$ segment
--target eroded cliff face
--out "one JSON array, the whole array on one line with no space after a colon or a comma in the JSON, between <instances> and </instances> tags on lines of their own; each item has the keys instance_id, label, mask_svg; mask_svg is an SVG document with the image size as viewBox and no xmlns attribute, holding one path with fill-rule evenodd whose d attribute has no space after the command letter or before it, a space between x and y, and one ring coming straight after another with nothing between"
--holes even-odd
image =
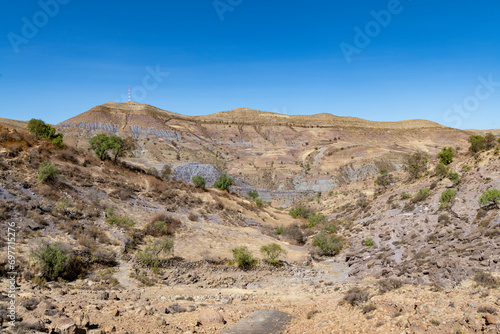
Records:
<instances>
[{"instance_id":1,"label":"eroded cliff face","mask_svg":"<svg viewBox=\"0 0 500 334\"><path fill-rule=\"evenodd\" d=\"M58 130L64 133L66 142L85 148L90 137L98 133L111 133L126 137L131 136L138 142L138 149L126 159L133 163L145 164L159 169L166 164L175 164L176 177L187 180L198 173L211 178L212 172L200 171L190 163L210 165L222 173L226 173L241 180L243 188L254 187L266 192L268 199L287 198L284 202L290 202L292 198L313 192L323 192L343 184L362 179L379 173L381 169L396 170L402 167L406 153L422 150L434 154L444 146L466 146L467 134L459 130L444 127L438 124L421 120L382 123L368 121L350 117L339 117L328 114L305 116L283 115L242 108L206 116L189 117L162 110L154 107L135 103L107 103L58 124Z\"/></svg>"}]
</instances>

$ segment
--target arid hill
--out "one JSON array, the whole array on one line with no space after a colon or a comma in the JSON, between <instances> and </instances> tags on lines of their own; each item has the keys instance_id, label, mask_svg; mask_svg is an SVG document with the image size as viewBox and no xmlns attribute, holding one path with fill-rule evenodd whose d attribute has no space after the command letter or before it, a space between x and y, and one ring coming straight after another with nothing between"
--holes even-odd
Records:
<instances>
[{"instance_id":1,"label":"arid hill","mask_svg":"<svg viewBox=\"0 0 500 334\"><path fill-rule=\"evenodd\" d=\"M161 169L164 164L172 165L178 177L188 181L197 173L212 179L211 166L240 180L241 194L252 188L260 189L265 200L275 200L287 205L314 192L324 191L340 185L377 174L382 169L393 171L401 168L405 154L419 150L435 154L444 146L466 147L468 134L462 131L445 127L433 122L418 120L398 122L373 122L351 117L339 117L324 113L310 116L291 116L242 108L206 116L190 117L135 103L106 103L60 123L57 128L65 134L65 141L78 147L85 148L90 137L97 133L106 132L134 138L139 143L139 149L128 158L129 162L152 168ZM204 166L200 171L199 163Z\"/></svg>"}]
</instances>

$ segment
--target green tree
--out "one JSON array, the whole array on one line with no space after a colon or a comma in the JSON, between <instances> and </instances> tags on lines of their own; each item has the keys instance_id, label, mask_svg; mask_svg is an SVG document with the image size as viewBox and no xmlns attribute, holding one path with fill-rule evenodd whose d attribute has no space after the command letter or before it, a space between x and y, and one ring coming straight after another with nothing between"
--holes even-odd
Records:
<instances>
[{"instance_id":1,"label":"green tree","mask_svg":"<svg viewBox=\"0 0 500 334\"><path fill-rule=\"evenodd\" d=\"M438 157L441 163L445 165L448 165L452 163L455 156L452 148L451 147L447 148L446 147L442 149L442 150L438 155Z\"/></svg>"},{"instance_id":2,"label":"green tree","mask_svg":"<svg viewBox=\"0 0 500 334\"><path fill-rule=\"evenodd\" d=\"M110 155L115 162L119 157L124 156L126 152L135 149L135 142L130 137L124 140L120 137L116 135L109 136L105 134L99 134L92 137L89 142L89 149L93 151L99 159L103 160L110 159Z\"/></svg>"},{"instance_id":3,"label":"green tree","mask_svg":"<svg viewBox=\"0 0 500 334\"><path fill-rule=\"evenodd\" d=\"M500 208L500 190L496 189L492 189L485 191L481 196L479 200L480 204L484 206L488 206L495 205L499 208Z\"/></svg>"},{"instance_id":4,"label":"green tree","mask_svg":"<svg viewBox=\"0 0 500 334\"><path fill-rule=\"evenodd\" d=\"M47 161L45 161L40 164L40 166L38 170L38 180L39 180L43 182L47 182L55 180L56 178L60 173L60 172L56 166L51 163Z\"/></svg>"},{"instance_id":5,"label":"green tree","mask_svg":"<svg viewBox=\"0 0 500 334\"><path fill-rule=\"evenodd\" d=\"M202 176L198 175L192 177L192 183L198 188L205 189L206 184L206 180Z\"/></svg>"},{"instance_id":6,"label":"green tree","mask_svg":"<svg viewBox=\"0 0 500 334\"><path fill-rule=\"evenodd\" d=\"M233 181L233 179L224 174L220 176L219 177L215 183L214 182L214 187L218 188L222 190L229 191L229 187L232 185Z\"/></svg>"},{"instance_id":7,"label":"green tree","mask_svg":"<svg viewBox=\"0 0 500 334\"><path fill-rule=\"evenodd\" d=\"M31 119L28 123L27 128L30 132L35 134L37 137L44 138L50 141L55 147L59 149L63 148L63 133L56 133L56 129L52 126L39 119Z\"/></svg>"},{"instance_id":8,"label":"green tree","mask_svg":"<svg viewBox=\"0 0 500 334\"><path fill-rule=\"evenodd\" d=\"M262 246L259 251L266 257L266 262L270 263L271 264L276 265L280 263L279 257L286 254L287 252L279 245L275 243L270 244Z\"/></svg>"}]
</instances>

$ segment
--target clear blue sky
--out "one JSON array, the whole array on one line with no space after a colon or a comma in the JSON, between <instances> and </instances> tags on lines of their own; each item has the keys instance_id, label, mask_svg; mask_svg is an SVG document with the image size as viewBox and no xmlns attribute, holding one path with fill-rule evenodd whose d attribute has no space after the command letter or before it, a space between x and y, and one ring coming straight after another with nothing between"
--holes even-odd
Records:
<instances>
[{"instance_id":1,"label":"clear blue sky","mask_svg":"<svg viewBox=\"0 0 500 334\"><path fill-rule=\"evenodd\" d=\"M42 0L43 6L36 1L3 1L0 5L0 117L26 120L35 117L55 124L105 102L126 99L128 84L133 88L133 100L187 115L200 115L242 107L292 114L309 114L326 112L342 116L354 116L377 121L391 121L419 118L432 120L448 126L483 129L500 128L500 7L497 1L431 0L371 1L336 0L286 1L239 0L149 1ZM148 74L158 67L162 73L157 82ZM390 14L381 16L377 24L371 12ZM356 39L356 26L366 37ZM346 61L345 50L351 50L350 62Z\"/></svg>"}]
</instances>

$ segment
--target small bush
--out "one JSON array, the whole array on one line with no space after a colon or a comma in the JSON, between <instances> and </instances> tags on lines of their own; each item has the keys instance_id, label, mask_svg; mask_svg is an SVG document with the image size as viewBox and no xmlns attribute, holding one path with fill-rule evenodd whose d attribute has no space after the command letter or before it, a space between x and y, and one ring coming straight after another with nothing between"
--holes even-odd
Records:
<instances>
[{"instance_id":1,"label":"small bush","mask_svg":"<svg viewBox=\"0 0 500 334\"><path fill-rule=\"evenodd\" d=\"M441 163L436 166L434 171L436 176L437 176L442 179L443 178L444 178L448 175L449 171L449 167Z\"/></svg>"},{"instance_id":2,"label":"small bush","mask_svg":"<svg viewBox=\"0 0 500 334\"><path fill-rule=\"evenodd\" d=\"M418 193L416 195L412 200L412 203L417 203L422 201L428 198L430 194L430 189L428 188L422 188L424 189L420 189Z\"/></svg>"},{"instance_id":3,"label":"small bush","mask_svg":"<svg viewBox=\"0 0 500 334\"><path fill-rule=\"evenodd\" d=\"M445 214L440 214L438 218L438 222L446 226L447 225L451 222L450 218L449 216Z\"/></svg>"},{"instance_id":4,"label":"small bush","mask_svg":"<svg viewBox=\"0 0 500 334\"><path fill-rule=\"evenodd\" d=\"M479 203L484 206L492 206L496 205L498 209L499 207L500 209L500 190L496 189L491 189L486 191L480 196Z\"/></svg>"},{"instance_id":5,"label":"small bush","mask_svg":"<svg viewBox=\"0 0 500 334\"><path fill-rule=\"evenodd\" d=\"M412 197L411 194L409 194L405 192L403 192L400 196L400 197L402 200L411 198Z\"/></svg>"},{"instance_id":6,"label":"small bush","mask_svg":"<svg viewBox=\"0 0 500 334\"><path fill-rule=\"evenodd\" d=\"M253 257L253 256L252 252L248 251L246 247L242 246L241 247L237 247L232 250L235 263L241 268L246 269L253 266L254 265L256 261Z\"/></svg>"},{"instance_id":7,"label":"small bush","mask_svg":"<svg viewBox=\"0 0 500 334\"><path fill-rule=\"evenodd\" d=\"M478 271L473 278L476 283L486 288L492 288L492 289L500 287L500 280L496 278L490 273L489 273L482 271Z\"/></svg>"},{"instance_id":8,"label":"small bush","mask_svg":"<svg viewBox=\"0 0 500 334\"><path fill-rule=\"evenodd\" d=\"M161 263L160 254L161 253L169 254L173 255L174 245L174 241L171 237L166 236L158 240L149 244L141 251L137 255L137 261L141 264L147 267L154 268L158 268Z\"/></svg>"},{"instance_id":9,"label":"small bush","mask_svg":"<svg viewBox=\"0 0 500 334\"><path fill-rule=\"evenodd\" d=\"M43 182L47 182L55 180L60 173L60 172L56 166L51 163L47 161L43 161L45 162L42 162L38 170L38 180L42 181Z\"/></svg>"},{"instance_id":10,"label":"small bush","mask_svg":"<svg viewBox=\"0 0 500 334\"><path fill-rule=\"evenodd\" d=\"M262 208L263 206L263 202L262 198L257 198L256 197L255 202L257 206Z\"/></svg>"},{"instance_id":11,"label":"small bush","mask_svg":"<svg viewBox=\"0 0 500 334\"><path fill-rule=\"evenodd\" d=\"M335 222L329 222L327 226L325 226L324 230L326 231L324 232L331 233L337 233L337 223Z\"/></svg>"},{"instance_id":12,"label":"small bush","mask_svg":"<svg viewBox=\"0 0 500 334\"><path fill-rule=\"evenodd\" d=\"M167 178L168 176L172 174L172 168L169 164L165 164L167 165L164 165L161 171L161 174L163 178Z\"/></svg>"},{"instance_id":13,"label":"small bush","mask_svg":"<svg viewBox=\"0 0 500 334\"><path fill-rule=\"evenodd\" d=\"M194 185L198 188L205 189L206 181L202 176L198 175L194 176L193 176L191 180Z\"/></svg>"},{"instance_id":14,"label":"small bush","mask_svg":"<svg viewBox=\"0 0 500 334\"><path fill-rule=\"evenodd\" d=\"M275 235L280 235L285 231L285 227L283 226L278 226L273 233Z\"/></svg>"},{"instance_id":15,"label":"small bush","mask_svg":"<svg viewBox=\"0 0 500 334\"><path fill-rule=\"evenodd\" d=\"M149 223L145 226L144 232L146 235L150 235L154 237L161 237L167 235L173 235L176 229L181 226L181 221L164 213L160 213L155 215Z\"/></svg>"},{"instance_id":16,"label":"small bush","mask_svg":"<svg viewBox=\"0 0 500 334\"><path fill-rule=\"evenodd\" d=\"M326 216L325 216L321 213L318 212L308 216L308 228L311 228L318 224L325 223L327 220Z\"/></svg>"},{"instance_id":17,"label":"small bush","mask_svg":"<svg viewBox=\"0 0 500 334\"><path fill-rule=\"evenodd\" d=\"M362 313L365 314L369 313L377 309L376 305L372 303L365 305L362 309Z\"/></svg>"},{"instance_id":18,"label":"small bush","mask_svg":"<svg viewBox=\"0 0 500 334\"><path fill-rule=\"evenodd\" d=\"M361 305L369 300L369 294L367 290L366 289L362 289L358 287L353 287L347 291L343 299L343 302L346 303L350 304L352 306L361 306Z\"/></svg>"},{"instance_id":19,"label":"small bush","mask_svg":"<svg viewBox=\"0 0 500 334\"><path fill-rule=\"evenodd\" d=\"M214 187L218 188L222 190L229 191L229 187L232 185L233 181L234 180L230 178L226 175L224 174L220 176L214 184Z\"/></svg>"},{"instance_id":20,"label":"small bush","mask_svg":"<svg viewBox=\"0 0 500 334\"><path fill-rule=\"evenodd\" d=\"M259 195L258 191L256 190L249 190L247 193L249 197L250 197L255 200Z\"/></svg>"},{"instance_id":21,"label":"small bush","mask_svg":"<svg viewBox=\"0 0 500 334\"><path fill-rule=\"evenodd\" d=\"M333 235L326 235L325 233L321 232L313 238L313 245L317 247L319 251L320 255L333 256L339 253L343 249L343 244L341 240L337 236Z\"/></svg>"},{"instance_id":22,"label":"small bush","mask_svg":"<svg viewBox=\"0 0 500 334\"><path fill-rule=\"evenodd\" d=\"M112 208L108 208L107 210L106 208L106 221L109 225L113 226L115 225L124 228L126 228L134 226L136 222L131 218L126 216L117 216L114 214L114 210Z\"/></svg>"},{"instance_id":23,"label":"small bush","mask_svg":"<svg viewBox=\"0 0 500 334\"><path fill-rule=\"evenodd\" d=\"M60 277L66 279L73 279L77 277L83 268L77 257L70 251L64 248L61 243L52 243L54 244L45 243L30 252L30 257L38 266L44 278L51 280L56 279Z\"/></svg>"},{"instance_id":24,"label":"small bush","mask_svg":"<svg viewBox=\"0 0 500 334\"><path fill-rule=\"evenodd\" d=\"M453 189L446 189L442 194L440 198L441 207L443 207L450 203L453 200L457 193L457 190Z\"/></svg>"},{"instance_id":25,"label":"small bush","mask_svg":"<svg viewBox=\"0 0 500 334\"><path fill-rule=\"evenodd\" d=\"M364 240L364 244L368 247L372 247L374 246L374 242L372 238L367 238Z\"/></svg>"},{"instance_id":26,"label":"small bush","mask_svg":"<svg viewBox=\"0 0 500 334\"><path fill-rule=\"evenodd\" d=\"M449 174L448 172L447 178L451 180L455 185L458 185L460 182L460 174L459 174L455 172L450 172Z\"/></svg>"},{"instance_id":27,"label":"small bush","mask_svg":"<svg viewBox=\"0 0 500 334\"><path fill-rule=\"evenodd\" d=\"M290 215L295 218L308 218L308 217L310 213L304 206L298 206L298 207L291 209L289 212Z\"/></svg>"},{"instance_id":28,"label":"small bush","mask_svg":"<svg viewBox=\"0 0 500 334\"><path fill-rule=\"evenodd\" d=\"M387 278L389 279L383 279L378 282L379 286L379 291L381 294L398 289L403 286L403 282L400 280L392 278Z\"/></svg>"},{"instance_id":29,"label":"small bush","mask_svg":"<svg viewBox=\"0 0 500 334\"><path fill-rule=\"evenodd\" d=\"M448 165L452 163L455 156L452 148L451 147L447 148L446 147L442 149L442 150L438 155L438 157L440 161L440 163L444 165Z\"/></svg>"},{"instance_id":30,"label":"small bush","mask_svg":"<svg viewBox=\"0 0 500 334\"><path fill-rule=\"evenodd\" d=\"M275 243L270 244L262 246L259 251L267 258L265 259L269 264L276 265L280 263L279 257L286 254L285 250L281 248L281 246Z\"/></svg>"}]
</instances>

